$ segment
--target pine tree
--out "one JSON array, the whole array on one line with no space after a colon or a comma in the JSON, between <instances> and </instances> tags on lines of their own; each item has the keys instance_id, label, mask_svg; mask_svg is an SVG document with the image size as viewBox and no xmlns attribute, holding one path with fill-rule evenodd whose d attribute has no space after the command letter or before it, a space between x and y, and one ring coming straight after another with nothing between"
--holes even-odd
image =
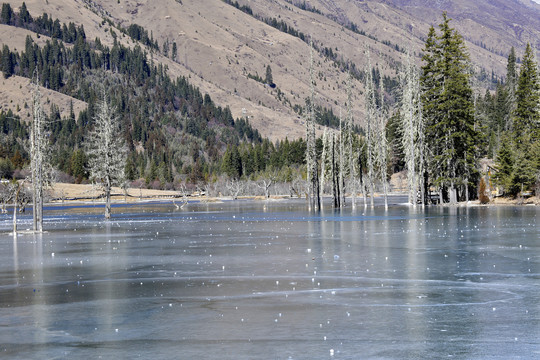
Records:
<instances>
[{"instance_id":1,"label":"pine tree","mask_svg":"<svg viewBox=\"0 0 540 360\"><path fill-rule=\"evenodd\" d=\"M443 184L438 174L442 172L443 168L442 157L441 157L443 142L431 140L437 135L435 124L436 125L440 116L439 106L442 90L442 81L439 66L440 51L437 41L437 36L435 28L432 25L429 30L422 57L424 64L421 69L420 83L421 87L421 92L422 110L425 121L425 128L426 146L431 156L426 170L429 175L429 181L438 188L442 204L442 190Z\"/></svg>"},{"instance_id":2,"label":"pine tree","mask_svg":"<svg viewBox=\"0 0 540 360\"><path fill-rule=\"evenodd\" d=\"M0 17L0 22L3 24L11 25L12 24L12 20L14 16L14 13L9 3L3 3L1 12Z\"/></svg>"},{"instance_id":3,"label":"pine tree","mask_svg":"<svg viewBox=\"0 0 540 360\"><path fill-rule=\"evenodd\" d=\"M534 159L532 159L532 155L529 151L525 152L519 151L515 155L515 161L511 178L511 182L510 193L515 196L516 195L523 191L528 191L526 190L532 189L536 181L536 170L534 166Z\"/></svg>"},{"instance_id":4,"label":"pine tree","mask_svg":"<svg viewBox=\"0 0 540 360\"><path fill-rule=\"evenodd\" d=\"M14 65L11 52L10 51L8 46L4 44L1 57L2 70L4 78L8 78L13 74L14 70Z\"/></svg>"},{"instance_id":5,"label":"pine tree","mask_svg":"<svg viewBox=\"0 0 540 360\"><path fill-rule=\"evenodd\" d=\"M243 171L242 167L242 163L240 154L236 145L230 145L227 149L223 156L222 167L222 171L226 174L233 179L239 179L242 175Z\"/></svg>"},{"instance_id":6,"label":"pine tree","mask_svg":"<svg viewBox=\"0 0 540 360\"><path fill-rule=\"evenodd\" d=\"M517 82L518 76L516 68L516 58L515 51L514 47L512 47L509 54L507 64L507 72L505 88L506 92L506 98L504 110L504 117L505 123L504 129L508 131L512 129L512 116L515 110L516 100L516 92Z\"/></svg>"},{"instance_id":7,"label":"pine tree","mask_svg":"<svg viewBox=\"0 0 540 360\"><path fill-rule=\"evenodd\" d=\"M177 60L178 52L177 43L175 42L173 42L172 49L171 58L174 62L175 61Z\"/></svg>"},{"instance_id":8,"label":"pine tree","mask_svg":"<svg viewBox=\"0 0 540 360\"><path fill-rule=\"evenodd\" d=\"M437 187L447 187L450 200L454 204L458 199L457 189L459 185L467 187L471 182L471 178L477 175L475 156L477 152L475 141L477 134L475 126L474 110L469 68L469 58L462 37L449 25L450 19L443 12L443 22L439 25L440 35L436 37L434 29L430 29L425 47L424 62L422 79L424 114L428 123L427 132L428 145L433 156L433 160L430 165L430 178ZM461 193L466 194L466 190Z\"/></svg>"},{"instance_id":9,"label":"pine tree","mask_svg":"<svg viewBox=\"0 0 540 360\"><path fill-rule=\"evenodd\" d=\"M86 156L82 150L83 149L76 149L73 153L70 160L70 172L73 177L75 177L77 183L79 183L88 176L87 169L86 170L87 165L87 161Z\"/></svg>"},{"instance_id":10,"label":"pine tree","mask_svg":"<svg viewBox=\"0 0 540 360\"><path fill-rule=\"evenodd\" d=\"M540 76L538 72L538 64L536 63L534 54L530 44L527 44L519 75L516 93L516 107L514 113L514 126L513 128L516 144L520 150L527 151L527 147L539 139L540 123Z\"/></svg>"},{"instance_id":11,"label":"pine tree","mask_svg":"<svg viewBox=\"0 0 540 360\"><path fill-rule=\"evenodd\" d=\"M502 186L503 190L503 193L510 193L512 186L512 176L514 165L514 154L512 150L513 146L513 140L509 137L504 137L501 142L501 146L497 154L496 162L497 164L497 172L495 175L495 180L498 185Z\"/></svg>"},{"instance_id":12,"label":"pine tree","mask_svg":"<svg viewBox=\"0 0 540 360\"><path fill-rule=\"evenodd\" d=\"M270 66L271 65L267 65L266 70L265 83L270 86L274 85L273 80L272 70Z\"/></svg>"}]
</instances>

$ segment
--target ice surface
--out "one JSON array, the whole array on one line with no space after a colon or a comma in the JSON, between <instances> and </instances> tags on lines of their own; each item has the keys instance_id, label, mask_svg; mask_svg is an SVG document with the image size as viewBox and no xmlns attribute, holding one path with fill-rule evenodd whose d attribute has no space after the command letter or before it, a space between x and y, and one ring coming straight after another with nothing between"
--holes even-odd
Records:
<instances>
[{"instance_id":1,"label":"ice surface","mask_svg":"<svg viewBox=\"0 0 540 360\"><path fill-rule=\"evenodd\" d=\"M286 201L282 202L228 202L224 204L191 204L178 212L172 204L152 204L116 208L111 222L103 222L100 208L46 208L45 234L9 236L11 217L4 215L0 218L0 358L147 358L160 359L183 358L220 359L230 356L239 359L288 359L429 358L494 359L540 357L540 274L539 209L532 207L455 208L392 206L387 212L383 208L335 211L329 209L317 214L308 213L303 202ZM21 229L32 226L28 215L21 217Z\"/></svg>"}]
</instances>

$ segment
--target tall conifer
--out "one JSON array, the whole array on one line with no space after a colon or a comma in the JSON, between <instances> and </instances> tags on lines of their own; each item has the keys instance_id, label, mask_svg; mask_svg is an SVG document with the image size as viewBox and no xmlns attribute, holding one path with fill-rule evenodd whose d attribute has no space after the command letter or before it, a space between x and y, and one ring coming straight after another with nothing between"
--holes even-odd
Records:
<instances>
[{"instance_id":1,"label":"tall conifer","mask_svg":"<svg viewBox=\"0 0 540 360\"><path fill-rule=\"evenodd\" d=\"M439 25L440 35L437 35L433 26L429 32L424 51L421 81L423 93L423 113L426 119L428 146L433 159L429 165L431 182L440 188L444 187L448 190L450 202L457 201L457 188L474 184L472 180L477 174L475 160L477 152L475 139L477 135L474 124L474 110L469 68L469 57L462 38L449 24L450 20L443 12L443 22Z\"/></svg>"}]
</instances>

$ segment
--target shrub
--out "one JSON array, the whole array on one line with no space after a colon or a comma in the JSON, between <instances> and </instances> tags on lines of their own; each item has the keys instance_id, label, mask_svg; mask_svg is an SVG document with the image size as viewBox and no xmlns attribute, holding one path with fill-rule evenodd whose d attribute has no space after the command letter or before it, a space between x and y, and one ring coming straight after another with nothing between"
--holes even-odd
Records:
<instances>
[{"instance_id":1,"label":"shrub","mask_svg":"<svg viewBox=\"0 0 540 360\"><path fill-rule=\"evenodd\" d=\"M481 204L486 204L490 202L490 200L489 196L486 195L486 183L483 177L480 179L479 188L479 199Z\"/></svg>"}]
</instances>

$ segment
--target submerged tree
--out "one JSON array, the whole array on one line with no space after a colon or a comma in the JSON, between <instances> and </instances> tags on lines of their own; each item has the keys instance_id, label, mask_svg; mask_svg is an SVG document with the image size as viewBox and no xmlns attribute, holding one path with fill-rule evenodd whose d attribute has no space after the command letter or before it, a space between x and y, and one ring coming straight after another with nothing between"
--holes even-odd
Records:
<instances>
[{"instance_id":1,"label":"submerged tree","mask_svg":"<svg viewBox=\"0 0 540 360\"><path fill-rule=\"evenodd\" d=\"M33 212L33 230L39 232L43 232L43 214L44 188L50 178L51 171L48 159L48 142L46 128L45 116L41 104L41 95L39 87L39 77L36 70L33 79L33 89L32 93L33 103L33 115L31 125L30 137L31 173Z\"/></svg>"},{"instance_id":2,"label":"submerged tree","mask_svg":"<svg viewBox=\"0 0 540 360\"><path fill-rule=\"evenodd\" d=\"M423 172L424 150L424 130L420 97L420 90L419 75L416 67L411 61L410 53L407 51L407 60L405 66L400 75L401 78L402 90L400 125L402 146L404 154L405 166L407 170L408 200L410 204L416 205L419 191L423 192ZM423 204L424 199L423 193L420 198Z\"/></svg>"},{"instance_id":3,"label":"submerged tree","mask_svg":"<svg viewBox=\"0 0 540 360\"><path fill-rule=\"evenodd\" d=\"M315 84L314 80L313 57L313 46L310 41L310 99L308 107L306 122L306 137L307 141L306 156L309 206L310 210L320 210L319 180L318 173L318 167L316 145L315 120L314 88Z\"/></svg>"},{"instance_id":4,"label":"submerged tree","mask_svg":"<svg viewBox=\"0 0 540 360\"><path fill-rule=\"evenodd\" d=\"M120 131L117 117L114 114L114 110L108 103L104 93L103 98L97 105L97 110L94 120L94 127L89 133L85 143L88 156L88 161L91 178L103 188L106 202L105 207L105 218L110 220L111 214L111 192L112 186L116 186L121 184L124 178L124 171L127 152L123 137L119 136Z\"/></svg>"},{"instance_id":5,"label":"submerged tree","mask_svg":"<svg viewBox=\"0 0 540 360\"><path fill-rule=\"evenodd\" d=\"M371 197L371 206L374 207L374 184L376 173L375 175L376 127L377 113L375 91L371 66L370 52L367 49L367 62L365 72L366 75L365 94L366 118L365 123L366 149L366 171L367 169L366 189Z\"/></svg>"},{"instance_id":6,"label":"submerged tree","mask_svg":"<svg viewBox=\"0 0 540 360\"><path fill-rule=\"evenodd\" d=\"M384 203L386 208L388 208L388 173L387 169L388 155L388 144L386 134L387 112L384 101L385 93L382 78L379 83L380 87L380 102L376 116L376 155L375 159L377 170L378 179L381 183L383 188Z\"/></svg>"},{"instance_id":7,"label":"submerged tree","mask_svg":"<svg viewBox=\"0 0 540 360\"><path fill-rule=\"evenodd\" d=\"M353 147L353 139L354 135L353 133L352 94L352 77L350 71L348 75L347 88L346 117L344 126L341 133L342 151L343 154L342 159L342 170L341 168L342 177L347 179L347 189L351 195L351 202L353 209L356 205L356 172L355 155ZM345 206L345 181L343 181L342 190L343 195L342 200L342 206Z\"/></svg>"},{"instance_id":8,"label":"submerged tree","mask_svg":"<svg viewBox=\"0 0 540 360\"><path fill-rule=\"evenodd\" d=\"M388 191L387 173L388 151L388 145L386 135L387 113L384 102L385 92L382 78L379 82L379 101L377 101L377 93L371 67L370 54L368 49L367 54L365 94L366 118L365 132L366 140L366 150L367 180L371 197L371 206L374 206L375 181L381 182L384 197L385 207L389 206L387 197Z\"/></svg>"}]
</instances>

